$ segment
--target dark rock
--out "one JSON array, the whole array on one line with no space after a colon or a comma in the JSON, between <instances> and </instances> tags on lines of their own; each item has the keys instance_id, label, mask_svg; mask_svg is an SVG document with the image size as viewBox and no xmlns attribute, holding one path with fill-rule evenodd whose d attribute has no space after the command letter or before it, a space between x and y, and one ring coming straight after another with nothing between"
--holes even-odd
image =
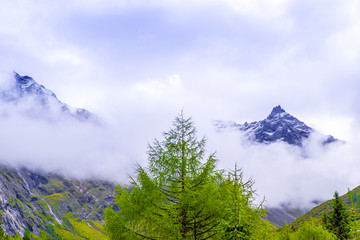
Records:
<instances>
[{"instance_id":1,"label":"dark rock","mask_svg":"<svg viewBox=\"0 0 360 240\"><path fill-rule=\"evenodd\" d=\"M234 122L230 122L216 121L215 124L218 129L222 130L227 128L231 128L242 132L247 139L251 142L268 144L280 141L285 142L291 145L302 146L305 139L308 139L310 135L317 131L306 125L304 122L303 122L294 117L281 108L281 106L275 106L266 119L259 121L250 123L238 124ZM324 139L323 145L325 145L336 141L338 140L331 136L324 136L325 140Z\"/></svg>"}]
</instances>

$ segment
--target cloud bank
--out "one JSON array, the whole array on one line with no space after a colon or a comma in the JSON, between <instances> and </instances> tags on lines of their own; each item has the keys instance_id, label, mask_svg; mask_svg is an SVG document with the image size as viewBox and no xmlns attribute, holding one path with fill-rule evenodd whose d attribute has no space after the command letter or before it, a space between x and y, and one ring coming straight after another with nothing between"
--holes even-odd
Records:
<instances>
[{"instance_id":1,"label":"cloud bank","mask_svg":"<svg viewBox=\"0 0 360 240\"><path fill-rule=\"evenodd\" d=\"M341 194L345 194L347 190L358 186L360 182L360 178L357 172L360 168L359 156L360 155L358 142L334 143L323 147L321 143L321 139L313 134L305 143L302 149L296 146L292 146L282 142L279 142L268 145L260 144L250 144L241 139L240 134L235 132L224 132L226 133L212 135L209 139L211 146L217 149L217 155L219 159L219 166L226 169L234 169L235 163L242 169L246 178L255 180L254 188L257 190L258 197L266 199L265 205L275 207L282 203L309 208L314 206L313 201L323 201L331 198L336 190Z\"/></svg>"},{"instance_id":2,"label":"cloud bank","mask_svg":"<svg viewBox=\"0 0 360 240\"><path fill-rule=\"evenodd\" d=\"M14 164L26 163L51 170L61 170L77 176L98 175L126 182L126 175L132 173L135 162L146 163L146 145L155 138L161 138L161 132L167 130L174 116L183 108L188 117L192 115L201 132L209 137L209 150L218 151L219 166L229 168L237 161L247 175L253 177L260 195L265 195L271 205L285 199L304 202L318 198L330 198L335 190L344 193L347 187L357 186L357 147L360 117L359 73L360 47L360 14L358 1L305 1L289 0L267 1L263 0L189 1L141 1L52 1L4 0L0 9L0 75L15 70L22 75L29 75L56 93L59 99L75 107L82 107L103 117L108 125L103 129L69 122L52 124L24 119L12 108L1 106L0 142L3 147L1 159ZM347 141L346 145L323 152L314 145L309 143L308 158L302 159L302 153L283 144L244 147L237 137L221 136L212 133L211 121L216 119L233 120L240 122L259 120L273 107L279 104L312 127L322 132Z\"/></svg>"},{"instance_id":3,"label":"cloud bank","mask_svg":"<svg viewBox=\"0 0 360 240\"><path fill-rule=\"evenodd\" d=\"M152 142L155 138L162 140L162 132L168 130L174 117L179 113L175 111L172 117L168 117L171 106L163 106L163 114L153 114L152 108L138 112L138 108L125 111L126 105L114 105L113 111L103 126L76 121L70 118L65 118L59 113L48 118L41 111L36 115L24 115L24 106L32 110L31 101L16 105L12 103L0 103L0 124L2 131L0 138L0 145L2 149L0 156L0 162L13 166L26 166L33 169L39 169L58 172L70 177L83 178L95 177L125 184L129 181L128 176L135 173L136 164L147 166L147 144ZM309 207L312 201L320 201L331 198L334 191L344 193L349 189L356 187L360 182L358 171L360 164L358 160L360 153L356 139L359 135L356 127L353 128L353 142L331 144L324 147L320 144L324 141L314 133L305 143L303 149L280 142L268 145L258 144L251 144L242 139L240 133L227 131L221 133L217 132L211 118L200 113L196 113L197 108L192 108L193 119L199 131L199 137L205 135L208 140L207 150L209 154L215 151L218 159L218 168L229 170L234 169L235 164L242 169L246 177L254 180L259 199L265 196L267 206L276 206L281 203L291 202L294 206L302 206ZM138 105L157 106L159 101L168 94L181 96L182 83L178 76L173 76L165 80L158 81L152 80L139 83L133 87L139 94L151 96L156 95L159 99L149 97L154 101L146 104L139 100Z\"/></svg>"}]
</instances>

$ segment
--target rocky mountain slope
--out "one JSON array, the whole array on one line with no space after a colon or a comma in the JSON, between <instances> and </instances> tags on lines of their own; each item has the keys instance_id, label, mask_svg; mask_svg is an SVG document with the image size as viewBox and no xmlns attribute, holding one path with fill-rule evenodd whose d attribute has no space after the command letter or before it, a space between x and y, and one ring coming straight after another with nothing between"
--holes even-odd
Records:
<instances>
[{"instance_id":1,"label":"rocky mountain slope","mask_svg":"<svg viewBox=\"0 0 360 240\"><path fill-rule=\"evenodd\" d=\"M53 92L49 90L42 85L39 85L31 76L22 76L15 72L14 71L12 78L6 88L2 88L0 91L0 100L8 105L11 104L14 108L18 109L21 113L34 118L59 117L59 116L66 117L70 117L83 122L88 122L99 123L100 119L92 113L84 109L78 108L74 108L60 101Z\"/></svg>"},{"instance_id":2,"label":"rocky mountain slope","mask_svg":"<svg viewBox=\"0 0 360 240\"><path fill-rule=\"evenodd\" d=\"M303 147L304 143L311 135L315 133L322 139L321 143L324 145L339 141L330 135L323 135L316 130L308 126L303 122L285 111L281 106L275 106L266 119L249 123L239 124L233 121L215 121L215 125L218 131L238 131L246 141L252 144L271 144L277 142L284 142L291 145L299 147ZM267 218L272 224L279 226L295 221L299 217L306 213L309 209L307 209L292 207L287 204L283 204L276 208L268 208Z\"/></svg>"},{"instance_id":3,"label":"rocky mountain slope","mask_svg":"<svg viewBox=\"0 0 360 240\"><path fill-rule=\"evenodd\" d=\"M8 234L14 235L16 234L23 235L26 229L43 239L87 239L92 235L91 239L104 238L102 223L102 214L106 207L114 207L114 187L112 183L94 180L81 181L72 179L68 179L60 175L31 170L24 168L18 169L0 166L0 205L2 226ZM99 124L101 122L97 116L84 109L73 108L60 101L53 92L40 85L32 78L28 76L22 76L15 72L8 87L0 90L0 101L5 105L18 110L22 114L28 117L39 119L61 120L62 117L82 122ZM248 140L253 143L268 144L279 141L301 147L307 138L316 131L288 113L278 105L272 111L268 117L264 120L250 123L240 124L233 122L216 121L216 126L220 131L229 130L239 131ZM304 209L292 208L285 205L278 208L268 209L268 220L276 225L280 226L292 222L298 217L304 214ZM336 141L332 136L323 136L323 145ZM0 116L6 116L0 110Z\"/></svg>"},{"instance_id":4,"label":"rocky mountain slope","mask_svg":"<svg viewBox=\"0 0 360 240\"><path fill-rule=\"evenodd\" d=\"M249 123L239 124L235 122L231 121L215 121L215 125L219 131L227 130L232 130L239 131L243 136L243 137L251 142L258 143L268 144L279 141L282 141L292 145L301 146L303 145L304 140L308 139L311 134L317 131L291 115L281 108L281 105L273 108L271 112L266 119ZM326 144L337 141L334 137L330 135L326 136L323 135L323 144Z\"/></svg>"},{"instance_id":5,"label":"rocky mountain slope","mask_svg":"<svg viewBox=\"0 0 360 240\"><path fill-rule=\"evenodd\" d=\"M289 224L293 222L298 218L304 215L308 210L309 209L298 208L289 206L285 204L282 204L282 205L276 208L268 208L266 218L268 221L276 226L280 227L286 225L284 224Z\"/></svg>"},{"instance_id":6,"label":"rocky mountain slope","mask_svg":"<svg viewBox=\"0 0 360 240\"><path fill-rule=\"evenodd\" d=\"M26 229L33 233L33 238L48 239L106 239L103 227L103 213L106 207L114 207L114 196L115 192L113 183L97 180L82 180L70 179L57 174L44 172L39 170L35 171L28 168L13 168L1 165L0 170L0 208L2 224L1 226L7 234L23 236ZM16 113L27 118L29 117L38 121L48 120L53 121L75 121L99 125L101 121L96 115L84 109L74 108L60 101L53 92L40 85L32 78L28 76L22 76L14 72L8 83L0 87L0 117L5 118L10 114ZM20 148L13 151L22 151ZM8 141L16 141L14 138Z\"/></svg>"},{"instance_id":7,"label":"rocky mountain slope","mask_svg":"<svg viewBox=\"0 0 360 240\"><path fill-rule=\"evenodd\" d=\"M108 182L93 180L81 181L72 179L68 179L59 175L30 170L25 168L16 169L2 166L0 169L0 203L2 226L6 233L13 235L18 234L22 236L27 228L35 235L45 237L42 239L61 239L61 237L68 239L88 239L86 235L95 236L100 236L100 239L105 239L102 226L103 220L102 215L106 207L114 207L114 185Z\"/></svg>"}]
</instances>

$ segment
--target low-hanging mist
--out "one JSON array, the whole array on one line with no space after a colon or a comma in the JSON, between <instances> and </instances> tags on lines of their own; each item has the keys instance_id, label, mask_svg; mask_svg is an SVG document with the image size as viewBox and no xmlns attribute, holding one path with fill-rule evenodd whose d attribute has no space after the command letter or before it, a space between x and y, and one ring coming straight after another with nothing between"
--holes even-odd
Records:
<instances>
[{"instance_id":1,"label":"low-hanging mist","mask_svg":"<svg viewBox=\"0 0 360 240\"><path fill-rule=\"evenodd\" d=\"M2 148L0 155L0 163L12 166L25 166L29 168L62 173L69 177L82 178L91 178L95 177L124 184L129 182L128 176L134 174L137 164L146 166L147 160L147 145L152 143L153 139L162 139L161 133L168 130L175 115L174 108L176 104L162 103L146 103L146 96L142 100L137 98L133 97L122 96L122 101L108 101L116 104L105 115L104 124L95 124L77 121L69 116L65 117L59 112L46 112L40 107L27 106L30 102L0 104L0 125L2 129L0 137L0 144ZM256 182L254 186L260 199L265 197L267 206L276 206L283 203L309 207L312 201L320 201L330 198L336 190L342 193L360 184L360 178L357 173L360 168L360 163L358 159L360 146L356 143L358 128L354 127L353 135L350 141L345 143L341 141L323 146L321 135L314 134L304 142L302 148L281 142L269 144L252 144L243 139L239 132L233 131L217 132L213 122L216 113L212 112L208 109L201 111L188 100L185 116L193 116L195 125L199 131L198 137L206 136L208 140L207 149L208 153L216 152L218 168L229 170L234 169L236 163L243 171L246 179L251 178ZM128 107L125 100L132 100L132 108ZM186 94L182 99L193 99L193 96ZM37 110L29 115L28 111ZM137 106L144 106L140 110ZM140 91L136 88L135 94Z\"/></svg>"},{"instance_id":2,"label":"low-hanging mist","mask_svg":"<svg viewBox=\"0 0 360 240\"><path fill-rule=\"evenodd\" d=\"M235 132L226 132L221 134L215 133L209 139L212 147L216 148L220 167L228 169L233 169L235 164L243 170L246 179L252 178L255 182L254 187L260 199L265 198L265 205L273 207L277 207L280 204L285 204L296 207L300 206L307 208L314 206L314 203L332 198L335 191L344 194L348 189L352 189L360 184L360 178L358 174L360 168L359 153L360 145L353 142L344 143L340 141L323 146L322 141L316 134L311 135L309 139L305 141L303 147L293 146L283 142L278 142L270 144L251 144L241 139L240 134Z\"/></svg>"}]
</instances>

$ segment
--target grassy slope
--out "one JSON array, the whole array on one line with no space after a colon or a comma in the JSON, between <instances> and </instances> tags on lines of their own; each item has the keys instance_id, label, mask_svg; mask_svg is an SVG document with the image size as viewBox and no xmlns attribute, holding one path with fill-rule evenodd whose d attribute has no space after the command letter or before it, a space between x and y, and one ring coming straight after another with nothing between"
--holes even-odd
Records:
<instances>
[{"instance_id":1,"label":"grassy slope","mask_svg":"<svg viewBox=\"0 0 360 240\"><path fill-rule=\"evenodd\" d=\"M303 225L305 221L309 221L312 218L316 221L320 222L322 214L324 210L328 212L329 215L332 207L332 199L331 199L315 207L311 210L301 217L297 218L291 225L297 228L301 225ZM351 191L346 194L345 194L340 197L345 205L349 210L350 212L351 203L350 196L352 196L353 201L353 205L356 211L356 213L354 217L355 221L360 219L360 186L358 186Z\"/></svg>"}]
</instances>

